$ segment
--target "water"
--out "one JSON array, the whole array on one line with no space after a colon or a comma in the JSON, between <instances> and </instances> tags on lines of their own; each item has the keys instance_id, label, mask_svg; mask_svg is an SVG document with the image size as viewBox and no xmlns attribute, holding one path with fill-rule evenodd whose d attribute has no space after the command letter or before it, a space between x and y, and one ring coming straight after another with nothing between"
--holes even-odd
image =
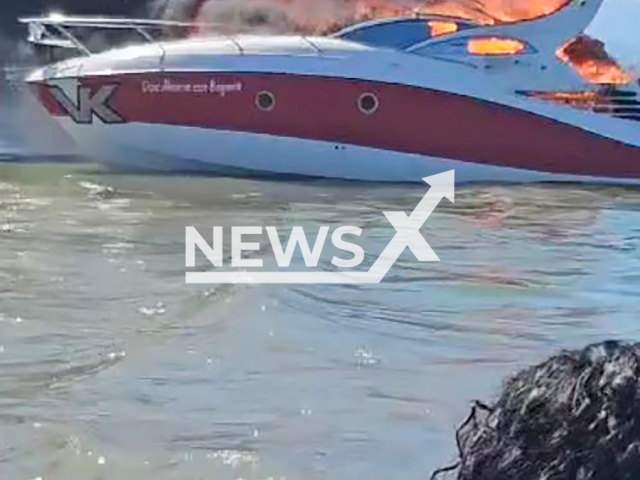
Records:
<instances>
[{"instance_id":1,"label":"water","mask_svg":"<svg viewBox=\"0 0 640 480\"><path fill-rule=\"evenodd\" d=\"M203 232L215 225L275 225L280 227L354 224L368 232L367 249L380 250L394 233L380 211L413 209L425 190L419 187L379 186L321 182L293 183L207 178L109 175L82 164L0 164L0 478L15 480L219 480L284 478L291 480L424 479L433 468L447 464L454 456L453 432L474 398L491 399L503 377L558 350L616 336L639 340L640 230L640 197L634 189L564 186L479 186L458 188L455 207L443 202L422 231L442 260L439 264L418 264L407 251L380 286L188 286L184 284L184 226L195 225ZM269 259L266 249L256 254Z\"/></svg>"}]
</instances>

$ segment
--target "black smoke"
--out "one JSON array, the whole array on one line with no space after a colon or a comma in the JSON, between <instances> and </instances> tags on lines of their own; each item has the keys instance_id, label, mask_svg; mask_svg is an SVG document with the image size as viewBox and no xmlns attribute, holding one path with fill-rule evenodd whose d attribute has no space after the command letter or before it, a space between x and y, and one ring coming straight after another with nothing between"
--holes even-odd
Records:
<instances>
[{"instance_id":1,"label":"black smoke","mask_svg":"<svg viewBox=\"0 0 640 480\"><path fill-rule=\"evenodd\" d=\"M146 15L148 0L2 0L0 4L0 36L13 38L17 38L24 34L24 28L17 23L17 17L39 15L55 11L71 14L88 15Z\"/></svg>"}]
</instances>

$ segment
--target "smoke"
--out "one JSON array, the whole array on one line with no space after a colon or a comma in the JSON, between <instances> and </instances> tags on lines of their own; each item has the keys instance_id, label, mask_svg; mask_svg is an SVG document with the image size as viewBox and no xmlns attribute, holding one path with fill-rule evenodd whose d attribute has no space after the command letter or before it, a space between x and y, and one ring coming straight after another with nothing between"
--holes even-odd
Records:
<instances>
[{"instance_id":1,"label":"smoke","mask_svg":"<svg viewBox=\"0 0 640 480\"><path fill-rule=\"evenodd\" d=\"M227 32L250 31L267 32L328 33L359 21L385 17L436 14L465 18L484 24L520 21L547 15L562 8L570 0L156 0L153 13L165 18L213 24ZM573 66L583 79L593 84L627 84L632 77L620 68L615 60L607 54L603 43L583 35L558 50L558 57ZM206 28L200 27L195 33L206 33Z\"/></svg>"},{"instance_id":2,"label":"smoke","mask_svg":"<svg viewBox=\"0 0 640 480\"><path fill-rule=\"evenodd\" d=\"M565 4L568 0L321 0L155 0L150 11L155 16L169 19L207 23L221 24L230 29L253 29L277 31L293 31L303 33L324 33L349 24L353 22L388 16L409 16L421 14L439 14L467 18L481 23L488 24L528 19L551 13Z\"/></svg>"},{"instance_id":3,"label":"smoke","mask_svg":"<svg viewBox=\"0 0 640 480\"><path fill-rule=\"evenodd\" d=\"M158 0L152 6L152 13L166 19L186 21L194 21L205 24L223 25L226 30L236 31L247 30L283 33L287 32L310 33L324 32L333 26L346 23L355 16L354 2L347 0L326 0L322 1L312 0Z\"/></svg>"},{"instance_id":4,"label":"smoke","mask_svg":"<svg viewBox=\"0 0 640 480\"><path fill-rule=\"evenodd\" d=\"M297 15L294 7L289 8L284 4L275 0L263 0L257 2L253 0L216 0L218 1L205 3L196 11L196 16L199 21L221 24L232 30L250 29L254 31L281 32L296 30L297 26L296 21L300 19Z\"/></svg>"},{"instance_id":5,"label":"smoke","mask_svg":"<svg viewBox=\"0 0 640 480\"><path fill-rule=\"evenodd\" d=\"M10 81L0 79L0 160L8 158L50 158L54 157L69 158L75 154L73 144L66 134L47 114L37 101L17 79ZM3 75L5 71L0 71Z\"/></svg>"},{"instance_id":6,"label":"smoke","mask_svg":"<svg viewBox=\"0 0 640 480\"><path fill-rule=\"evenodd\" d=\"M3 71L4 68L15 63L17 54L19 53L17 46L17 42L4 36L0 34L0 71ZM0 78L0 82L1 80L4 75L3 74Z\"/></svg>"},{"instance_id":7,"label":"smoke","mask_svg":"<svg viewBox=\"0 0 640 480\"><path fill-rule=\"evenodd\" d=\"M22 81L30 66L35 64L37 59L29 45L24 41L0 37L0 160L26 157L31 158L67 157L73 155L74 151L70 140L62 130L46 113L42 107L30 93Z\"/></svg>"},{"instance_id":8,"label":"smoke","mask_svg":"<svg viewBox=\"0 0 640 480\"><path fill-rule=\"evenodd\" d=\"M571 41L557 52L559 58L564 61L571 64L584 79L594 84L623 85L629 83L632 79L631 72L627 72L622 69L614 58L608 53L604 42L590 37L586 35L581 35Z\"/></svg>"}]
</instances>

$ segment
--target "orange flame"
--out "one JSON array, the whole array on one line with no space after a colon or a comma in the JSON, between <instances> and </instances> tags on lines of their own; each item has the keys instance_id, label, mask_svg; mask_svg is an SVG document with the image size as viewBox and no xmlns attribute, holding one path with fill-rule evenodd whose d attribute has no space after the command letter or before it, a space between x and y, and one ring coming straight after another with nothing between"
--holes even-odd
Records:
<instances>
[{"instance_id":1,"label":"orange flame","mask_svg":"<svg viewBox=\"0 0 640 480\"><path fill-rule=\"evenodd\" d=\"M539 92L530 92L529 95L535 98L554 102L563 105L567 105L586 110L591 110L603 104L603 99L599 93L593 91L567 92L558 91L556 92L543 91Z\"/></svg>"},{"instance_id":2,"label":"orange flame","mask_svg":"<svg viewBox=\"0 0 640 480\"><path fill-rule=\"evenodd\" d=\"M280 6L290 28L300 33L312 33L319 34L335 31L354 22L390 17L406 16L437 15L460 18L487 25L527 20L550 14L564 7L571 0L321 0L245 0L260 6L271 5ZM557 55L559 59L573 66L584 79L594 84L624 84L629 82L630 78L605 51L603 43L582 36L557 50ZM516 54L524 50L524 45L516 40L485 40L468 44L468 52L479 55L497 55ZM454 33L459 26L453 21L429 21L427 27L431 29L432 36ZM208 19L204 18L205 6L217 4L220 0L194 0L195 4L194 15L196 21L206 23Z\"/></svg>"},{"instance_id":3,"label":"orange flame","mask_svg":"<svg viewBox=\"0 0 640 480\"><path fill-rule=\"evenodd\" d=\"M356 0L356 19L369 18L380 18L380 13L405 16L426 15L440 15L467 19L482 24L492 24L527 20L550 14L566 5L569 0L481 0L477 1L457 0L438 0L434 1L420 0L413 2L394 2L390 0Z\"/></svg>"},{"instance_id":4,"label":"orange flame","mask_svg":"<svg viewBox=\"0 0 640 480\"><path fill-rule=\"evenodd\" d=\"M356 20L375 19L388 17L409 16L414 15L413 9L402 5L394 5L393 2L385 0L356 0L354 7L354 16Z\"/></svg>"},{"instance_id":5,"label":"orange flame","mask_svg":"<svg viewBox=\"0 0 640 480\"><path fill-rule=\"evenodd\" d=\"M457 23L450 21L437 21L433 20L426 23L429 28L431 37L435 37L455 33L458 31L458 27Z\"/></svg>"},{"instance_id":6,"label":"orange flame","mask_svg":"<svg viewBox=\"0 0 640 480\"><path fill-rule=\"evenodd\" d=\"M467 45L468 52L475 55L489 56L514 55L521 53L525 49L525 45L520 40L495 37L483 37L481 38L474 38L470 39Z\"/></svg>"},{"instance_id":7,"label":"orange flame","mask_svg":"<svg viewBox=\"0 0 640 480\"><path fill-rule=\"evenodd\" d=\"M630 76L624 72L614 59L607 53L603 42L592 38L582 34L557 50L557 57L561 60L573 66L582 78L587 81L594 84L600 84L621 85L629 83L631 80Z\"/></svg>"},{"instance_id":8,"label":"orange flame","mask_svg":"<svg viewBox=\"0 0 640 480\"><path fill-rule=\"evenodd\" d=\"M358 21L388 17L430 15L438 15L461 18L482 24L493 24L531 19L552 13L566 4L568 0L332 0L251 0L257 5L280 5L284 8L294 30L303 33L322 33ZM208 7L222 1L220 0L193 0L195 4L192 9L194 20L207 24L207 18L202 18ZM320 3L327 8L319 8Z\"/></svg>"}]
</instances>

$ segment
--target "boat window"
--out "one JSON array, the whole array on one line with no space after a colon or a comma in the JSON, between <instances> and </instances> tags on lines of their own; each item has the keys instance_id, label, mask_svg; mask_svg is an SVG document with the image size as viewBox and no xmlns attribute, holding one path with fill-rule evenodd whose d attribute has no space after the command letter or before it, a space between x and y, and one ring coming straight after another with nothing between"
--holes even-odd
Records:
<instances>
[{"instance_id":1,"label":"boat window","mask_svg":"<svg viewBox=\"0 0 640 480\"><path fill-rule=\"evenodd\" d=\"M275 106L275 99L274 95L270 92L266 91L260 91L256 97L256 104L259 109L263 111L271 111Z\"/></svg>"},{"instance_id":2,"label":"boat window","mask_svg":"<svg viewBox=\"0 0 640 480\"><path fill-rule=\"evenodd\" d=\"M379 102L377 96L372 93L365 93L359 97L358 101L358 105L361 112L367 115L370 115L376 112L379 106Z\"/></svg>"},{"instance_id":3,"label":"boat window","mask_svg":"<svg viewBox=\"0 0 640 480\"><path fill-rule=\"evenodd\" d=\"M405 49L430 39L455 33L475 27L470 22L441 18L412 18L408 19L383 20L368 22L351 27L336 33L335 37L349 40L373 46Z\"/></svg>"},{"instance_id":4,"label":"boat window","mask_svg":"<svg viewBox=\"0 0 640 480\"><path fill-rule=\"evenodd\" d=\"M598 84L621 85L629 83L631 80L630 76L623 70L617 62L606 50L604 43L586 35L580 35L563 46L557 52L557 57L562 61L572 66L583 79L589 83Z\"/></svg>"}]
</instances>

